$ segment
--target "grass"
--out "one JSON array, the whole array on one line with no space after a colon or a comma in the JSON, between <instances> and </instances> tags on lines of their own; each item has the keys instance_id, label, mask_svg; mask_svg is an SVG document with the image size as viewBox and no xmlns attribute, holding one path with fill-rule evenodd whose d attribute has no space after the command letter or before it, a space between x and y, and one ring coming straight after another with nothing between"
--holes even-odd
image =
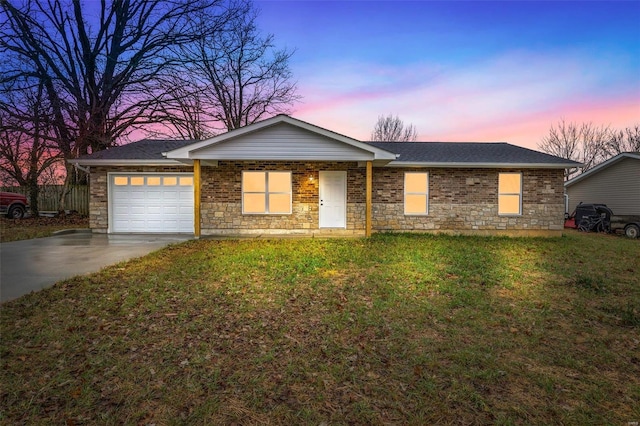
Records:
<instances>
[{"instance_id":1,"label":"grass","mask_svg":"<svg viewBox=\"0 0 640 426\"><path fill-rule=\"evenodd\" d=\"M0 242L7 242L51 236L56 231L67 229L75 229L88 228L88 217L75 214L56 217L31 217L20 219L9 219L5 217L0 217Z\"/></svg>"},{"instance_id":2,"label":"grass","mask_svg":"<svg viewBox=\"0 0 640 426\"><path fill-rule=\"evenodd\" d=\"M145 257L110 267L99 273L64 281L48 289L2 305L0 356L0 424L368 424L625 424L640 420L640 242L611 236L573 233L556 239L524 239L399 235L377 235L368 240L204 240L175 245Z\"/></svg>"}]
</instances>

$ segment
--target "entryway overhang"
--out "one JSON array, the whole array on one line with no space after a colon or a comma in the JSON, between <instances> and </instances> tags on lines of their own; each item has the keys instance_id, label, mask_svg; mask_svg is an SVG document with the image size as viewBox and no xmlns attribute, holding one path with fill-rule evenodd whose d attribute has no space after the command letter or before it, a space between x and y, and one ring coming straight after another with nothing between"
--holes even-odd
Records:
<instances>
[{"instance_id":1,"label":"entryway overhang","mask_svg":"<svg viewBox=\"0 0 640 426\"><path fill-rule=\"evenodd\" d=\"M397 159L397 154L374 146L284 115L279 115L272 118L237 129L228 132L212 138L167 152L165 158L182 162L193 162L194 192L195 234L196 238L200 236L200 178L202 166L217 166L219 161L294 161L323 162L357 162L359 166L366 168L366 215L365 219L367 236L371 236L372 212L372 174L373 166L383 166Z\"/></svg>"}]
</instances>

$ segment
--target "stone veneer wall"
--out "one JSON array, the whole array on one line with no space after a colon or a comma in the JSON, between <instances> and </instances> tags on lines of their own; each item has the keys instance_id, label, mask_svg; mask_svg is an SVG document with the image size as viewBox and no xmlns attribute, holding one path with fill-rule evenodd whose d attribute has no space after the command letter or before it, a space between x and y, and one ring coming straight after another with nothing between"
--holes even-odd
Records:
<instances>
[{"instance_id":1,"label":"stone veneer wall","mask_svg":"<svg viewBox=\"0 0 640 426\"><path fill-rule=\"evenodd\" d=\"M161 167L141 166L139 167L91 167L91 172L89 176L90 190L89 213L89 221L90 227L94 232L101 233L106 233L108 230L108 173L134 173L138 172L157 173L193 173L193 167Z\"/></svg>"},{"instance_id":2,"label":"stone veneer wall","mask_svg":"<svg viewBox=\"0 0 640 426\"><path fill-rule=\"evenodd\" d=\"M376 168L373 175L373 229L380 231L404 231L421 230L444 231L562 231L564 222L563 171L555 169L522 169L522 216L498 216L498 173L503 172L515 172L511 170L458 168L454 169L425 169L429 174L429 210L427 216L404 216L403 194L404 171L422 171L418 169L384 168Z\"/></svg>"},{"instance_id":3,"label":"stone veneer wall","mask_svg":"<svg viewBox=\"0 0 640 426\"><path fill-rule=\"evenodd\" d=\"M242 162L220 161L217 167L202 166L202 182L201 209L203 234L282 233L312 233L318 231L318 179L320 170L347 170L347 233L362 234L365 226L365 169L354 162ZM554 169L523 169L523 216L498 216L497 209L498 188L498 172L511 172L515 170L481 169L421 169L429 172L429 214L425 216L404 216L404 172L422 170L413 168L373 168L373 230L378 231L471 231L475 232L516 231L562 231L564 218L563 171ZM292 172L293 195L292 205L293 213L289 215L241 215L241 174L243 170L286 170ZM192 167L95 167L90 172L90 227L96 232L108 232L107 172L192 172Z\"/></svg>"},{"instance_id":4,"label":"stone veneer wall","mask_svg":"<svg viewBox=\"0 0 640 426\"><path fill-rule=\"evenodd\" d=\"M282 233L310 233L318 230L319 216L319 200L318 187L319 171L347 171L347 231L354 233L362 233L364 226L365 195L364 191L365 177L365 169L354 162L281 162L219 161L218 167L202 167L201 213L203 234ZM242 171L256 171L258 170L280 170L292 172L292 214L278 215L242 215Z\"/></svg>"}]
</instances>

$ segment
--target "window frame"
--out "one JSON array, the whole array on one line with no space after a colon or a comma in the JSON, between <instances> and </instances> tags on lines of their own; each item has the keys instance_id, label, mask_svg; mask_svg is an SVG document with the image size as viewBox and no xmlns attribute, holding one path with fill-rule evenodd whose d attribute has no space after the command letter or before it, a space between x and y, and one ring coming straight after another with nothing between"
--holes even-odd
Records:
<instances>
[{"instance_id":1,"label":"window frame","mask_svg":"<svg viewBox=\"0 0 640 426\"><path fill-rule=\"evenodd\" d=\"M293 175L291 171L283 170L248 170L242 171L241 182L241 192L242 214L245 215L288 215L292 214L293 182ZM289 182L290 186L288 192L276 191L269 191L269 173L287 173L289 176ZM285 194L289 196L289 208L288 212L269 212L269 194ZM264 199L265 211L261 212L245 212L245 194L264 194ZM263 173L264 177L264 192L260 191L245 191L245 173Z\"/></svg>"},{"instance_id":2,"label":"window frame","mask_svg":"<svg viewBox=\"0 0 640 426\"><path fill-rule=\"evenodd\" d=\"M404 172L403 189L403 211L405 216L429 216L429 206L430 180L430 176L429 172L421 172L414 171L410 172ZM406 209L407 207L407 203L406 201L407 195L425 195L426 199L425 213L408 213ZM426 192L408 192L406 188L407 188L407 176L411 174L415 175L417 174L426 175Z\"/></svg>"},{"instance_id":3,"label":"window frame","mask_svg":"<svg viewBox=\"0 0 640 426\"><path fill-rule=\"evenodd\" d=\"M497 201L498 207L498 216L511 216L513 217L518 216L522 216L522 212L523 208L522 206L523 202L523 176L522 172L498 172L498 197ZM519 175L519 191L515 193L513 192L500 192L500 177L503 175ZM500 201L502 195L511 196L518 195L518 213L500 213Z\"/></svg>"}]
</instances>

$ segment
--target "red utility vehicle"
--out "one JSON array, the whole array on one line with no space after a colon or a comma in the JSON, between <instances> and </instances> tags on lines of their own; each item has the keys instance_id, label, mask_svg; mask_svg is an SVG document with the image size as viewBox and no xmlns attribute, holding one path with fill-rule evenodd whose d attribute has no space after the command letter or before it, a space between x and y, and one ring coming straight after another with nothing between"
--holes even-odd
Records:
<instances>
[{"instance_id":1,"label":"red utility vehicle","mask_svg":"<svg viewBox=\"0 0 640 426\"><path fill-rule=\"evenodd\" d=\"M18 219L23 218L29 207L27 199L24 195L16 193L6 192L0 192L0 214L6 214L7 218Z\"/></svg>"}]
</instances>

